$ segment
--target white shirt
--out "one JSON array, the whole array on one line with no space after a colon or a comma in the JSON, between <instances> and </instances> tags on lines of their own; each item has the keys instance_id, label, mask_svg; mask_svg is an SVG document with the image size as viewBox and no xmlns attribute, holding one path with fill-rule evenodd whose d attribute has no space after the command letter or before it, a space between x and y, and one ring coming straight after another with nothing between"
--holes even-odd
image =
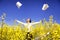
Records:
<instances>
[{"instance_id":1,"label":"white shirt","mask_svg":"<svg viewBox=\"0 0 60 40\"><path fill-rule=\"evenodd\" d=\"M33 25L40 23L41 22L29 23L24 23L18 20L16 20L17 22L22 24L26 27L27 25L28 31L29 33L31 31L30 27Z\"/></svg>"}]
</instances>

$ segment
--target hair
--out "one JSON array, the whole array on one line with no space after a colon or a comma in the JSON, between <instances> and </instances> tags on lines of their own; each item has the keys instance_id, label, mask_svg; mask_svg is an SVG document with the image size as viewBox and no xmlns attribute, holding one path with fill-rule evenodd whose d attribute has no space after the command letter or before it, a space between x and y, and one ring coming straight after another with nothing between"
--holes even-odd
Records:
<instances>
[{"instance_id":1,"label":"hair","mask_svg":"<svg viewBox=\"0 0 60 40\"><path fill-rule=\"evenodd\" d=\"M31 19L29 17L30 21L29 21L31 24ZM27 21L26 20L26 22L27 22Z\"/></svg>"},{"instance_id":2,"label":"hair","mask_svg":"<svg viewBox=\"0 0 60 40\"><path fill-rule=\"evenodd\" d=\"M31 24L31 20L30 18L30 22Z\"/></svg>"},{"instance_id":3,"label":"hair","mask_svg":"<svg viewBox=\"0 0 60 40\"><path fill-rule=\"evenodd\" d=\"M29 22L31 23L31 18Z\"/></svg>"}]
</instances>

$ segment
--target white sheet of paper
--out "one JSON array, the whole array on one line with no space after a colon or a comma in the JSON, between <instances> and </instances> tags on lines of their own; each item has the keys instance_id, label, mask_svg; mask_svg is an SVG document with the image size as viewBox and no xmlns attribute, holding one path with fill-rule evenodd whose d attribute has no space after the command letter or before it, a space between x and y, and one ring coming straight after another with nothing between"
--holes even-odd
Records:
<instances>
[{"instance_id":1,"label":"white sheet of paper","mask_svg":"<svg viewBox=\"0 0 60 40\"><path fill-rule=\"evenodd\" d=\"M19 1L16 3L16 5L19 9L22 5Z\"/></svg>"},{"instance_id":2,"label":"white sheet of paper","mask_svg":"<svg viewBox=\"0 0 60 40\"><path fill-rule=\"evenodd\" d=\"M42 10L46 10L50 7L49 6L48 4L44 4L42 8Z\"/></svg>"}]
</instances>

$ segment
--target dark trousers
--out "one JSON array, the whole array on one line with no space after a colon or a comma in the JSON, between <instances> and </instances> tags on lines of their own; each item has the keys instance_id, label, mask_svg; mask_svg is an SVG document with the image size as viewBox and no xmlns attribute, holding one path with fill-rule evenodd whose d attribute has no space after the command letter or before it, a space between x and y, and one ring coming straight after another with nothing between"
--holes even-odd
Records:
<instances>
[{"instance_id":1,"label":"dark trousers","mask_svg":"<svg viewBox=\"0 0 60 40\"><path fill-rule=\"evenodd\" d=\"M27 32L26 37L27 40L31 40L33 38L32 34L29 33L31 32Z\"/></svg>"}]
</instances>

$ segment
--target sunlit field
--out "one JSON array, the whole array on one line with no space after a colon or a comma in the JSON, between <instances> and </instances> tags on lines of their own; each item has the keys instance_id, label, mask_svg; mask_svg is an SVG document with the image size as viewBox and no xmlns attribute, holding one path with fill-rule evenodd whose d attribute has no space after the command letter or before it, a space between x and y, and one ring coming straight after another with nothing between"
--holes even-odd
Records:
<instances>
[{"instance_id":1,"label":"sunlit field","mask_svg":"<svg viewBox=\"0 0 60 40\"><path fill-rule=\"evenodd\" d=\"M11 26L5 23L3 25L0 26L0 40L27 40L27 38L30 38L31 40L60 40L60 24L57 23L56 21L53 22L53 19L52 16L50 16L49 21L46 21L45 19L41 20L41 22L38 24L31 26L31 32L30 32L30 35L28 37L26 35L28 30L26 27L22 27L22 25L19 24L16 24ZM32 37L30 37L30 35L32 35ZM27 37L27 38L26 38Z\"/></svg>"}]
</instances>

